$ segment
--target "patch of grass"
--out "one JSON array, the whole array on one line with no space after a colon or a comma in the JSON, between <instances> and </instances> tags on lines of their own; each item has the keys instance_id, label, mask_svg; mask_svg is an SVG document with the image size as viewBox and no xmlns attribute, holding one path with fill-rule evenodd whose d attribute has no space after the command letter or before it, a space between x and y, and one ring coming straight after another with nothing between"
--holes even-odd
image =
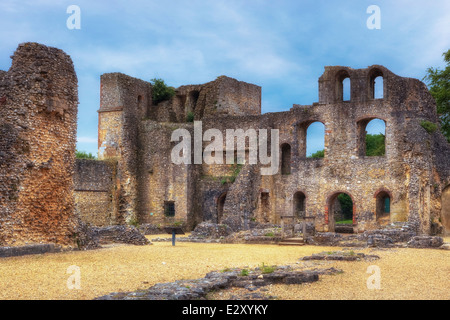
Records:
<instances>
[{"instance_id":1,"label":"patch of grass","mask_svg":"<svg viewBox=\"0 0 450 320\"><path fill-rule=\"evenodd\" d=\"M269 274L274 272L276 268L276 266L269 266L265 265L264 261L260 267L262 274Z\"/></svg>"},{"instance_id":2,"label":"patch of grass","mask_svg":"<svg viewBox=\"0 0 450 320\"><path fill-rule=\"evenodd\" d=\"M265 236L269 237L273 237L276 235L272 232L269 232L265 234Z\"/></svg>"},{"instance_id":3,"label":"patch of grass","mask_svg":"<svg viewBox=\"0 0 450 320\"><path fill-rule=\"evenodd\" d=\"M246 269L242 269L240 275L241 276L248 276L249 275L249 271Z\"/></svg>"},{"instance_id":4,"label":"patch of grass","mask_svg":"<svg viewBox=\"0 0 450 320\"><path fill-rule=\"evenodd\" d=\"M336 221L336 224L349 224L347 225L353 224L353 220L351 219L346 220Z\"/></svg>"}]
</instances>

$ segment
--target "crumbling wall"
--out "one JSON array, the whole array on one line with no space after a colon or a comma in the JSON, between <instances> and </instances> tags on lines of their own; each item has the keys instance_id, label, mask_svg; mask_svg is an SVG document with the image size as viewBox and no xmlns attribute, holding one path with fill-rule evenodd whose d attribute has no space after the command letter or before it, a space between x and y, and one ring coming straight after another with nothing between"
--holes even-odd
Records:
<instances>
[{"instance_id":1,"label":"crumbling wall","mask_svg":"<svg viewBox=\"0 0 450 320\"><path fill-rule=\"evenodd\" d=\"M295 194L301 192L304 196L304 215L314 217L316 231L334 231L333 203L339 193L347 193L353 201L353 232L359 232L378 228L382 222L377 220L380 195L390 196L389 222L409 222L417 227L419 233L432 233L442 229L442 214L447 214L441 204L444 189L450 184L449 147L440 131L428 132L422 125L423 120L438 124L435 103L424 84L418 80L400 77L379 64L363 69L355 69L339 66L327 67L319 80L319 102L308 106L296 105L289 111L260 115L260 87L222 76L207 84L183 86L177 89L175 97L155 106L148 99L143 111L133 100L137 93L128 87L136 87L140 80L114 75L101 77L116 77L117 87L112 86L114 100L126 100L106 110L103 103L100 112L100 145L109 144L115 152L110 153L119 157L118 178L136 204L133 209L141 221L152 223L164 223L164 202L175 202L179 218L193 226L204 220L227 223L236 230L249 228L252 222L280 224L283 216L293 216L295 208ZM280 161L278 173L271 176L259 176L259 166L243 165L238 173L231 164L213 164L173 165L170 154L175 143L170 142L171 132L179 127L190 131L193 142L193 124L185 123L188 112L194 113L196 120L202 120L202 132L212 128L221 130L225 142L226 129L279 129L279 153L290 150L285 164ZM373 119L381 119L386 123L384 156L365 156L365 126ZM325 158L307 158L306 153L307 128L314 122L321 122L325 128ZM383 77L383 98L375 98L375 78ZM343 99L343 80L348 77L351 82L349 102ZM146 91L149 97L151 88Z\"/></svg>"},{"instance_id":2,"label":"crumbling wall","mask_svg":"<svg viewBox=\"0 0 450 320\"><path fill-rule=\"evenodd\" d=\"M8 72L0 72L0 244L14 246L29 243L51 242L66 245L72 244L72 236L78 226L74 216L73 179L75 156L77 109L78 99L76 74L70 57L61 50L34 43L25 43L20 45L12 57L12 64Z\"/></svg>"}]
</instances>

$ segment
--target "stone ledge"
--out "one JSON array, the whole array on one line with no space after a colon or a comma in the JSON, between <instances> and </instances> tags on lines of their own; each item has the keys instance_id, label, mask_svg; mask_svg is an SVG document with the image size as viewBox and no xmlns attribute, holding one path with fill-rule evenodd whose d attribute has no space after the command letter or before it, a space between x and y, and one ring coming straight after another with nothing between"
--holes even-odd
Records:
<instances>
[{"instance_id":1,"label":"stone ledge","mask_svg":"<svg viewBox=\"0 0 450 320\"><path fill-rule=\"evenodd\" d=\"M14 247L0 247L0 257L10 257L27 255L40 254L48 253L61 252L62 251L61 247L57 246L53 244L33 244L29 245Z\"/></svg>"}]
</instances>

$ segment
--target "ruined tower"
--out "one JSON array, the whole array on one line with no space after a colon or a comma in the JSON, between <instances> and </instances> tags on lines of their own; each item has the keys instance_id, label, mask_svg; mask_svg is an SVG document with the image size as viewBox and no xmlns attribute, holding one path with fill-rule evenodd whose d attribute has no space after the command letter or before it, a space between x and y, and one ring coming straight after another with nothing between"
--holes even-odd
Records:
<instances>
[{"instance_id":1,"label":"ruined tower","mask_svg":"<svg viewBox=\"0 0 450 320\"><path fill-rule=\"evenodd\" d=\"M77 79L71 58L61 50L34 43L25 43L20 45L12 57L12 64L9 70L0 72L0 245L17 245L39 243L53 243L68 245L73 243L72 235L75 231L76 223L74 216L73 179L75 156L78 96L77 89Z\"/></svg>"}]
</instances>

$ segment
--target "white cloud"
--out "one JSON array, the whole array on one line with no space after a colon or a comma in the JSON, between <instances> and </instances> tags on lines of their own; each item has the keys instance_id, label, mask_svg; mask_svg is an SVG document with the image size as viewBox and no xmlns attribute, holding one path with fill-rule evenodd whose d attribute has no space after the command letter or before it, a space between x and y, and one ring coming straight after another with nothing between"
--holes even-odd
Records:
<instances>
[{"instance_id":1,"label":"white cloud","mask_svg":"<svg viewBox=\"0 0 450 320\"><path fill-rule=\"evenodd\" d=\"M77 137L77 142L80 143L84 143L95 144L93 143L97 144L98 143L98 139L93 137L88 137L85 136L81 137Z\"/></svg>"}]
</instances>

